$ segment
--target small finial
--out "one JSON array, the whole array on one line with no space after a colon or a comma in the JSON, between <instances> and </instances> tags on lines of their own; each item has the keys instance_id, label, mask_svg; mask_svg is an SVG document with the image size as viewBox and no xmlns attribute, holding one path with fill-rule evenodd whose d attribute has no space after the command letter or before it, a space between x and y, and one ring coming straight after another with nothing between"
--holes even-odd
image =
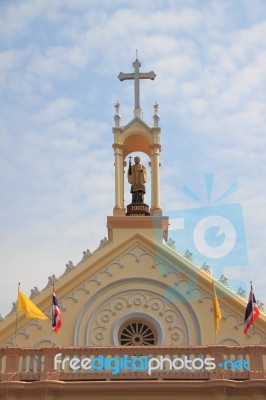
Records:
<instances>
[{"instance_id":1,"label":"small finial","mask_svg":"<svg viewBox=\"0 0 266 400\"><path fill-rule=\"evenodd\" d=\"M53 275L48 277L48 285L47 283L46 288L54 284L55 281L57 281L57 279L54 274Z\"/></svg>"},{"instance_id":2,"label":"small finial","mask_svg":"<svg viewBox=\"0 0 266 400\"><path fill-rule=\"evenodd\" d=\"M155 114L158 114L159 105L156 100L154 106L153 104Z\"/></svg>"},{"instance_id":3,"label":"small finial","mask_svg":"<svg viewBox=\"0 0 266 400\"><path fill-rule=\"evenodd\" d=\"M138 49L136 49L136 60L138 60Z\"/></svg>"},{"instance_id":4,"label":"small finial","mask_svg":"<svg viewBox=\"0 0 266 400\"><path fill-rule=\"evenodd\" d=\"M31 288L31 293L30 298L32 298L39 294L40 292L36 286L32 289Z\"/></svg>"},{"instance_id":5,"label":"small finial","mask_svg":"<svg viewBox=\"0 0 266 400\"><path fill-rule=\"evenodd\" d=\"M115 127L119 127L120 125L120 121L121 117L120 112L120 103L118 101L117 99L117 101L114 106L115 106L115 110L116 110L114 117L115 125Z\"/></svg>"},{"instance_id":6,"label":"small finial","mask_svg":"<svg viewBox=\"0 0 266 400\"><path fill-rule=\"evenodd\" d=\"M117 99L117 101L114 105L114 106L116 110L116 114L119 114L120 108L120 103L118 101Z\"/></svg>"},{"instance_id":7,"label":"small finial","mask_svg":"<svg viewBox=\"0 0 266 400\"><path fill-rule=\"evenodd\" d=\"M159 107L159 104L157 102L157 100L153 106L154 108L154 113L153 117L154 123L154 127L158 127L159 126L159 122L160 118L158 111Z\"/></svg>"}]
</instances>

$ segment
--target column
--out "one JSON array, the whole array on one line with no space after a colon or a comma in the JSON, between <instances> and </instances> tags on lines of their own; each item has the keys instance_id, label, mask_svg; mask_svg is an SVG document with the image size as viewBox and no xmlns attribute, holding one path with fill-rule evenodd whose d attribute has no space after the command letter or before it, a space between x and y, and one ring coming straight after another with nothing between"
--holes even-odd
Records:
<instances>
[{"instance_id":1,"label":"column","mask_svg":"<svg viewBox=\"0 0 266 400\"><path fill-rule=\"evenodd\" d=\"M124 177L123 156L123 145L121 145L116 143L114 144L113 144L115 160L115 206L113 210L113 215L123 215L125 214L125 210L123 202L124 192Z\"/></svg>"},{"instance_id":2,"label":"column","mask_svg":"<svg viewBox=\"0 0 266 400\"><path fill-rule=\"evenodd\" d=\"M160 165L159 158L161 145L160 147L160 144L154 144L152 145L151 146L151 213L152 215L157 214L162 214L162 209L160 205L160 173L159 169Z\"/></svg>"}]
</instances>

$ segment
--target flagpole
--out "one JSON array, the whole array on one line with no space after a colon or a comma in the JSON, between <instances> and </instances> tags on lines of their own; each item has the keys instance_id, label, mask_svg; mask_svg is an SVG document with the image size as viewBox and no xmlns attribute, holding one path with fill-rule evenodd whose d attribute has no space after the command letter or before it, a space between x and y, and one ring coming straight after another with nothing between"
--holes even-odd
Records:
<instances>
[{"instance_id":1,"label":"flagpole","mask_svg":"<svg viewBox=\"0 0 266 400\"><path fill-rule=\"evenodd\" d=\"M215 311L214 302L215 292L214 279L212 279L212 283L213 297L213 308L214 322L214 326L215 340L215 344L217 344L217 339L216 324L216 320Z\"/></svg>"},{"instance_id":2,"label":"flagpole","mask_svg":"<svg viewBox=\"0 0 266 400\"><path fill-rule=\"evenodd\" d=\"M252 312L252 317L253 327L254 325L254 312L253 297L253 290L252 281L250 281L250 288L251 296Z\"/></svg>"},{"instance_id":3,"label":"flagpole","mask_svg":"<svg viewBox=\"0 0 266 400\"><path fill-rule=\"evenodd\" d=\"M253 291L252 281L250 281L250 288L251 296L252 312L252 323L253 327L252 325L253 333L253 344L255 344L255 327L254 312Z\"/></svg>"},{"instance_id":4,"label":"flagpole","mask_svg":"<svg viewBox=\"0 0 266 400\"><path fill-rule=\"evenodd\" d=\"M18 315L17 306L16 308L16 315L15 328L15 332L14 336L15 338L14 337L15 345L16 345L17 330L18 322ZM18 305L19 294L20 286L20 281L18 284L17 299L17 305Z\"/></svg>"},{"instance_id":5,"label":"flagpole","mask_svg":"<svg viewBox=\"0 0 266 400\"><path fill-rule=\"evenodd\" d=\"M218 299L215 287L214 280L213 278L212 282L213 296L213 304L214 322L215 336L215 340L216 344L217 344L219 333L219 328L221 317L221 313Z\"/></svg>"},{"instance_id":6,"label":"flagpole","mask_svg":"<svg viewBox=\"0 0 266 400\"><path fill-rule=\"evenodd\" d=\"M54 341L53 334L54 336L53 327L53 316L54 318L53 311L53 298L54 288L54 284L53 282L52 291L52 348L54 345Z\"/></svg>"}]
</instances>

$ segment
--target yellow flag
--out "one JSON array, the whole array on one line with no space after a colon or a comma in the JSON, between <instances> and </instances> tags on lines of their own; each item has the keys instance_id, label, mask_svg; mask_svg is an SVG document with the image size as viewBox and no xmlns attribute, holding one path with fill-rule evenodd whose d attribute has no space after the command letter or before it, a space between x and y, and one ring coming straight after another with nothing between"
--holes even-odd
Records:
<instances>
[{"instance_id":1,"label":"yellow flag","mask_svg":"<svg viewBox=\"0 0 266 400\"><path fill-rule=\"evenodd\" d=\"M213 293L214 291L213 304L214 320L214 324L215 334L217 335L219 328L219 322L221 319L221 312L219 304L218 299L215 288L214 283L213 285Z\"/></svg>"},{"instance_id":2,"label":"yellow flag","mask_svg":"<svg viewBox=\"0 0 266 400\"><path fill-rule=\"evenodd\" d=\"M25 311L26 313L26 318L35 318L42 319L44 320L49 318L45 315L43 313L24 293L19 290L18 295L17 312L21 312Z\"/></svg>"}]
</instances>

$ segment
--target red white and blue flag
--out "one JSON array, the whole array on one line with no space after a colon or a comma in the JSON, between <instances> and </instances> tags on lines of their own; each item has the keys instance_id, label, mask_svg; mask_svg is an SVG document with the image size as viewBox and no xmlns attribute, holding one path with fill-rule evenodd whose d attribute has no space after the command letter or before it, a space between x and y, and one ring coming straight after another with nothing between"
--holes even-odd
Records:
<instances>
[{"instance_id":1,"label":"red white and blue flag","mask_svg":"<svg viewBox=\"0 0 266 400\"><path fill-rule=\"evenodd\" d=\"M249 298L245 314L244 325L244 333L247 334L249 329L254 323L255 320L259 317L260 313L258 306L256 302L255 296L253 292L253 288L251 283L251 288L249 296Z\"/></svg>"},{"instance_id":2,"label":"red white and blue flag","mask_svg":"<svg viewBox=\"0 0 266 400\"><path fill-rule=\"evenodd\" d=\"M57 333L61 327L62 325L62 320L60 311L57 298L55 292L53 292L52 309L52 329L54 333Z\"/></svg>"}]
</instances>

